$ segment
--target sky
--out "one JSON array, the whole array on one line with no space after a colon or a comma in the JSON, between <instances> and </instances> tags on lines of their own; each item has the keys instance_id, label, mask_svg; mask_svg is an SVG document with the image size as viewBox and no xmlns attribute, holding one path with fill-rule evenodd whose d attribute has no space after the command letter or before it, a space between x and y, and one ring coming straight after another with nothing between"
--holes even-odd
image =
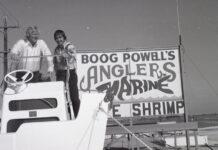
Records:
<instances>
[{"instance_id":1,"label":"sky","mask_svg":"<svg viewBox=\"0 0 218 150\"><path fill-rule=\"evenodd\" d=\"M60 0L0 0L0 25L3 26L3 17L7 15L8 25L20 25L19 29L10 29L8 33L8 47L11 48L16 41L24 37L25 33L25 28L31 25L39 26L41 38L45 40L52 51L56 47L53 37L54 30L61 29L65 31L69 40L73 42L77 49L97 49L128 48L162 48L174 46L178 46L179 42L179 35L181 33L183 49L182 65L184 84L184 91L186 106L188 114L218 113L218 80L216 80L218 75L218 54L217 50L218 38L218 0L178 0L178 7L179 13L177 13L177 0ZM3 50L3 35L0 29L0 50ZM0 57L0 69L3 70L3 61ZM3 76L1 71L0 78L2 81Z\"/></svg>"}]
</instances>

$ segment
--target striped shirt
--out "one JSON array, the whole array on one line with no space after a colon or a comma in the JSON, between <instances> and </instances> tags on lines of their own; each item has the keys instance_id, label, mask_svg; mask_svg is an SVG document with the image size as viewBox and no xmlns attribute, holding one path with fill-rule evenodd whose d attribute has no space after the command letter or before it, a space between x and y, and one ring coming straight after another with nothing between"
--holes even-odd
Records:
<instances>
[{"instance_id":1,"label":"striped shirt","mask_svg":"<svg viewBox=\"0 0 218 150\"><path fill-rule=\"evenodd\" d=\"M67 57L65 59L63 56L55 57L54 60L54 66L55 70L67 70L67 67L69 67L69 69L76 69L77 65L76 58L76 50L74 45L69 42L65 42L63 46L59 46L59 45L55 48L54 53L56 55L61 55L66 54Z\"/></svg>"},{"instance_id":2,"label":"striped shirt","mask_svg":"<svg viewBox=\"0 0 218 150\"><path fill-rule=\"evenodd\" d=\"M51 52L46 43L42 40L41 39L37 40L36 44L33 47L32 44L27 40L21 39L14 45L11 51L11 54L15 54L21 57L21 60L18 63L16 69L25 69L33 71L39 71L41 67L41 57L29 58L25 58L26 57L42 56L51 55ZM53 62L53 58L51 57L46 57L46 58L48 62L48 71L51 72L53 71L53 66L54 68Z\"/></svg>"}]
</instances>

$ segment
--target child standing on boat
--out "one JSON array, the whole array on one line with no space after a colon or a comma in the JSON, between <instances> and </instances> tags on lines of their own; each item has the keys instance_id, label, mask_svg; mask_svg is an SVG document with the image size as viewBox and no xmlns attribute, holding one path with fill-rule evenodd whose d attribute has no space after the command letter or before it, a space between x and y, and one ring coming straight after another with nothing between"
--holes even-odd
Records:
<instances>
[{"instance_id":1,"label":"child standing on boat","mask_svg":"<svg viewBox=\"0 0 218 150\"><path fill-rule=\"evenodd\" d=\"M78 113L80 104L78 89L77 84L77 78L76 69L77 65L76 58L76 51L75 46L71 43L67 41L67 38L65 32L62 30L56 30L54 34L54 40L56 41L57 45L56 49L55 47L54 55L59 55L61 56L54 57L54 66L56 73L56 80L59 81L63 81L67 84L69 85L69 90L71 101L73 105L74 116L76 117Z\"/></svg>"}]
</instances>

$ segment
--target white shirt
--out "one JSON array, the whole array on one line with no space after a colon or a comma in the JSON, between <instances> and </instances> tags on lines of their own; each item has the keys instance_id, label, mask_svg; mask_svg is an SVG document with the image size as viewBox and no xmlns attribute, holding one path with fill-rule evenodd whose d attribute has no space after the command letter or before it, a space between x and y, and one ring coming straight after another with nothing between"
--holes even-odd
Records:
<instances>
[{"instance_id":1,"label":"white shirt","mask_svg":"<svg viewBox=\"0 0 218 150\"><path fill-rule=\"evenodd\" d=\"M41 67L41 57L27 58L24 57L39 56L45 55L43 56L50 55L51 55L51 52L46 43L42 40L41 39L37 40L36 44L33 47L32 45L28 40L24 40L22 39L18 41L17 42L13 47L11 51L12 54L15 54L21 57L21 59L18 63L18 68L16 69L25 69L33 71L39 71ZM48 66L48 71L53 72L53 66L54 68L53 62L53 58L51 57L46 57L49 67ZM23 57L25 58L22 58Z\"/></svg>"}]
</instances>

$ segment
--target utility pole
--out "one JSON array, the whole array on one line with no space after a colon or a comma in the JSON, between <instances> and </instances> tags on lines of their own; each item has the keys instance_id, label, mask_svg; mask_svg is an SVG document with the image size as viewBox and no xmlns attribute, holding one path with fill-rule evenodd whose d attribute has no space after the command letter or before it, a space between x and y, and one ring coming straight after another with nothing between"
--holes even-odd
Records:
<instances>
[{"instance_id":1,"label":"utility pole","mask_svg":"<svg viewBox=\"0 0 218 150\"><path fill-rule=\"evenodd\" d=\"M3 69L4 67L3 75L5 76L7 74L8 68L8 35L7 37L8 33L8 29L11 28L18 28L18 26L8 26L7 23L7 17L5 16L3 20L3 22L4 26L0 26L0 29L3 29L4 41L4 51L0 52L3 53L4 56L3 59L4 64ZM4 91L6 87L5 82L4 81L3 86Z\"/></svg>"}]
</instances>

